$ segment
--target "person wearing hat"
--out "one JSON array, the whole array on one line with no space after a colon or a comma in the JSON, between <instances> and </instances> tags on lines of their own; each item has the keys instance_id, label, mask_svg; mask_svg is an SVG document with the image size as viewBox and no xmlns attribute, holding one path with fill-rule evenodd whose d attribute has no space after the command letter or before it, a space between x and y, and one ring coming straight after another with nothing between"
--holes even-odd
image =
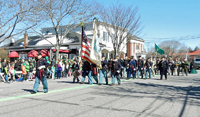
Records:
<instances>
[{"instance_id":1,"label":"person wearing hat","mask_svg":"<svg viewBox=\"0 0 200 117\"><path fill-rule=\"evenodd\" d=\"M104 56L103 55L101 62L102 65L102 69L100 69L99 76L99 85L102 85L102 81L103 77L104 76L106 83L106 85L108 85L108 81L107 72L108 68L107 64L108 66L108 61L106 60Z\"/></svg>"},{"instance_id":2,"label":"person wearing hat","mask_svg":"<svg viewBox=\"0 0 200 117\"><path fill-rule=\"evenodd\" d=\"M47 93L48 92L48 88L46 76L46 69L48 66L47 62L44 58L43 60L42 57L41 53L38 53L38 55L36 63L36 70L35 79L35 83L33 87L33 91L30 93L33 94L37 93L37 90L39 86L40 82L40 79L43 85L44 93Z\"/></svg>"},{"instance_id":3,"label":"person wearing hat","mask_svg":"<svg viewBox=\"0 0 200 117\"><path fill-rule=\"evenodd\" d=\"M144 63L144 62L141 57L142 56L137 57L139 58L137 62L137 67L138 69L137 74L137 78L140 78L140 74L141 75L141 79L143 79L143 73L144 67L143 69Z\"/></svg>"},{"instance_id":4,"label":"person wearing hat","mask_svg":"<svg viewBox=\"0 0 200 117\"><path fill-rule=\"evenodd\" d=\"M120 75L121 66L119 62L116 57L114 57L114 61L112 61L112 65L111 72L112 82L111 86L114 86L115 84L115 79L117 78L118 85L122 84L121 83L121 82L119 74Z\"/></svg>"},{"instance_id":5,"label":"person wearing hat","mask_svg":"<svg viewBox=\"0 0 200 117\"><path fill-rule=\"evenodd\" d=\"M127 79L128 81L131 77L132 74L133 80L135 78L136 74L136 66L137 68L136 63L134 59L134 56L131 56L131 59L128 65L129 66L127 70L127 76L128 74Z\"/></svg>"},{"instance_id":6,"label":"person wearing hat","mask_svg":"<svg viewBox=\"0 0 200 117\"><path fill-rule=\"evenodd\" d=\"M91 66L89 62L85 60L83 60L82 73L82 79L80 83L83 84L85 80L85 77L88 76L88 78L89 84L93 84L92 79L90 72L91 72Z\"/></svg>"},{"instance_id":7,"label":"person wearing hat","mask_svg":"<svg viewBox=\"0 0 200 117\"><path fill-rule=\"evenodd\" d=\"M167 71L169 66L167 60L166 62L165 57L162 57L162 59L159 63L160 76L160 80L162 80L164 74L165 77L165 80L167 80Z\"/></svg>"},{"instance_id":8,"label":"person wearing hat","mask_svg":"<svg viewBox=\"0 0 200 117\"><path fill-rule=\"evenodd\" d=\"M108 68L109 74L108 72L108 77L111 78L111 70L112 66L113 58L110 58L109 62L108 60Z\"/></svg>"},{"instance_id":9,"label":"person wearing hat","mask_svg":"<svg viewBox=\"0 0 200 117\"><path fill-rule=\"evenodd\" d=\"M146 72L145 77L147 79L149 73L149 78L151 78L151 74L152 66L151 58L149 57L148 57L145 63L146 68Z\"/></svg>"},{"instance_id":10,"label":"person wearing hat","mask_svg":"<svg viewBox=\"0 0 200 117\"><path fill-rule=\"evenodd\" d=\"M127 75L126 70L127 72L128 66L129 68L128 64L130 61L128 58L128 56L126 56L123 62L123 77L125 78Z\"/></svg>"}]
</instances>

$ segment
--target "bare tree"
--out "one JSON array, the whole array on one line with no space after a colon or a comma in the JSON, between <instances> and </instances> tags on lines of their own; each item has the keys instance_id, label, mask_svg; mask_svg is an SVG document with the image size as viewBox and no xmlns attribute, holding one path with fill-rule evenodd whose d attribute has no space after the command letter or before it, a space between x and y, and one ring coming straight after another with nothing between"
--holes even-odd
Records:
<instances>
[{"instance_id":1,"label":"bare tree","mask_svg":"<svg viewBox=\"0 0 200 117\"><path fill-rule=\"evenodd\" d=\"M189 52L188 51L188 47L184 44L177 41L165 41L160 44L159 45L160 48L164 50L164 51L167 56L172 56L173 57L180 56L184 55L185 57L185 53ZM184 54L180 54L183 53L184 53Z\"/></svg>"},{"instance_id":2,"label":"bare tree","mask_svg":"<svg viewBox=\"0 0 200 117\"><path fill-rule=\"evenodd\" d=\"M56 36L56 45L49 42L52 46L56 48L56 60L58 60L59 56L59 50L61 45L62 45L65 38L68 33L80 26L80 21L86 22L87 21L93 17L96 12L95 5L95 3L87 0L34 0L33 2L34 6L37 6L37 12L35 12L35 16L39 16L39 19L44 22L44 21L49 23L48 26L52 26L53 30L54 29ZM33 28L34 32L35 32L43 38L47 40L48 41L42 33ZM61 25L65 24L65 29L63 29Z\"/></svg>"},{"instance_id":3,"label":"bare tree","mask_svg":"<svg viewBox=\"0 0 200 117\"><path fill-rule=\"evenodd\" d=\"M103 24L111 39L113 45L114 53L115 56L118 55L123 48L126 47L127 43L131 40L131 36L133 35L137 35L141 30L140 25L140 17L138 13L138 7L130 6L126 6L122 4L117 4L119 3L111 5L108 7L102 7L100 14L101 21L102 19L104 23L101 24Z\"/></svg>"},{"instance_id":4,"label":"bare tree","mask_svg":"<svg viewBox=\"0 0 200 117\"><path fill-rule=\"evenodd\" d=\"M29 0L1 0L0 3L0 43L4 42L11 37L18 35L31 28L37 25L36 24L35 22L30 22L31 21L26 17L28 17L32 14L30 12L33 8L30 3ZM28 22L30 23L24 24L27 22Z\"/></svg>"}]
</instances>

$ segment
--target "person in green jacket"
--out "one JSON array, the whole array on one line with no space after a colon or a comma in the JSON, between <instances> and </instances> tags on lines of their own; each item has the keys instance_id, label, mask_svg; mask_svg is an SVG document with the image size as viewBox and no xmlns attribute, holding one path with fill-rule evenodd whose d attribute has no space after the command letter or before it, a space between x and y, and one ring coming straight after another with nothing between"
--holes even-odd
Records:
<instances>
[{"instance_id":1,"label":"person in green jacket","mask_svg":"<svg viewBox=\"0 0 200 117\"><path fill-rule=\"evenodd\" d=\"M26 80L28 83L29 79L28 81L29 72L29 68L30 70L28 61L25 61L26 66L25 66L27 74L26 73L27 77L26 75L27 80Z\"/></svg>"}]
</instances>

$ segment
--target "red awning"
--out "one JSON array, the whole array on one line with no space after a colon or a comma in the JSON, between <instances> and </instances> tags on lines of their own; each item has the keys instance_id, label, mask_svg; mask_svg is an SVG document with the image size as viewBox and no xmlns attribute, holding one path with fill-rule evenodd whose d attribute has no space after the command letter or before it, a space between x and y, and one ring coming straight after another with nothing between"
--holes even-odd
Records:
<instances>
[{"instance_id":1,"label":"red awning","mask_svg":"<svg viewBox=\"0 0 200 117\"><path fill-rule=\"evenodd\" d=\"M19 56L17 52L16 51L12 51L8 56L10 58L18 58Z\"/></svg>"},{"instance_id":2,"label":"red awning","mask_svg":"<svg viewBox=\"0 0 200 117\"><path fill-rule=\"evenodd\" d=\"M39 52L43 55L41 56L44 57L49 56L50 58L50 54L48 50L42 50Z\"/></svg>"},{"instance_id":3,"label":"red awning","mask_svg":"<svg viewBox=\"0 0 200 117\"><path fill-rule=\"evenodd\" d=\"M59 52L68 53L69 53L69 50L61 50L60 48ZM53 52L56 52L56 49L53 49Z\"/></svg>"},{"instance_id":4,"label":"red awning","mask_svg":"<svg viewBox=\"0 0 200 117\"><path fill-rule=\"evenodd\" d=\"M30 51L27 56L28 57L37 57L38 52L34 50Z\"/></svg>"}]
</instances>

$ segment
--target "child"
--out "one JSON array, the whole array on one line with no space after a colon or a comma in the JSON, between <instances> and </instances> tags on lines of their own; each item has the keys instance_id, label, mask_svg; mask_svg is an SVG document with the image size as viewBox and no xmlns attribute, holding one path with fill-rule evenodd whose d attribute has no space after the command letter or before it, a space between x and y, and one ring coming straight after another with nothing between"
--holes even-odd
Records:
<instances>
[{"instance_id":1,"label":"child","mask_svg":"<svg viewBox=\"0 0 200 117\"><path fill-rule=\"evenodd\" d=\"M56 80L55 79L55 65L52 65L51 69L52 73L52 79Z\"/></svg>"},{"instance_id":2,"label":"child","mask_svg":"<svg viewBox=\"0 0 200 117\"><path fill-rule=\"evenodd\" d=\"M14 83L13 82L14 72L14 65L12 63L9 69L9 72L11 76L11 79L10 84Z\"/></svg>"},{"instance_id":3,"label":"child","mask_svg":"<svg viewBox=\"0 0 200 117\"><path fill-rule=\"evenodd\" d=\"M23 77L22 82L25 80L27 80L27 74L25 66L26 66L26 63L23 63L22 66L22 73Z\"/></svg>"},{"instance_id":4,"label":"child","mask_svg":"<svg viewBox=\"0 0 200 117\"><path fill-rule=\"evenodd\" d=\"M5 67L3 71L4 71L5 79L5 80L8 84L8 65L6 64L5 63Z\"/></svg>"}]
</instances>

